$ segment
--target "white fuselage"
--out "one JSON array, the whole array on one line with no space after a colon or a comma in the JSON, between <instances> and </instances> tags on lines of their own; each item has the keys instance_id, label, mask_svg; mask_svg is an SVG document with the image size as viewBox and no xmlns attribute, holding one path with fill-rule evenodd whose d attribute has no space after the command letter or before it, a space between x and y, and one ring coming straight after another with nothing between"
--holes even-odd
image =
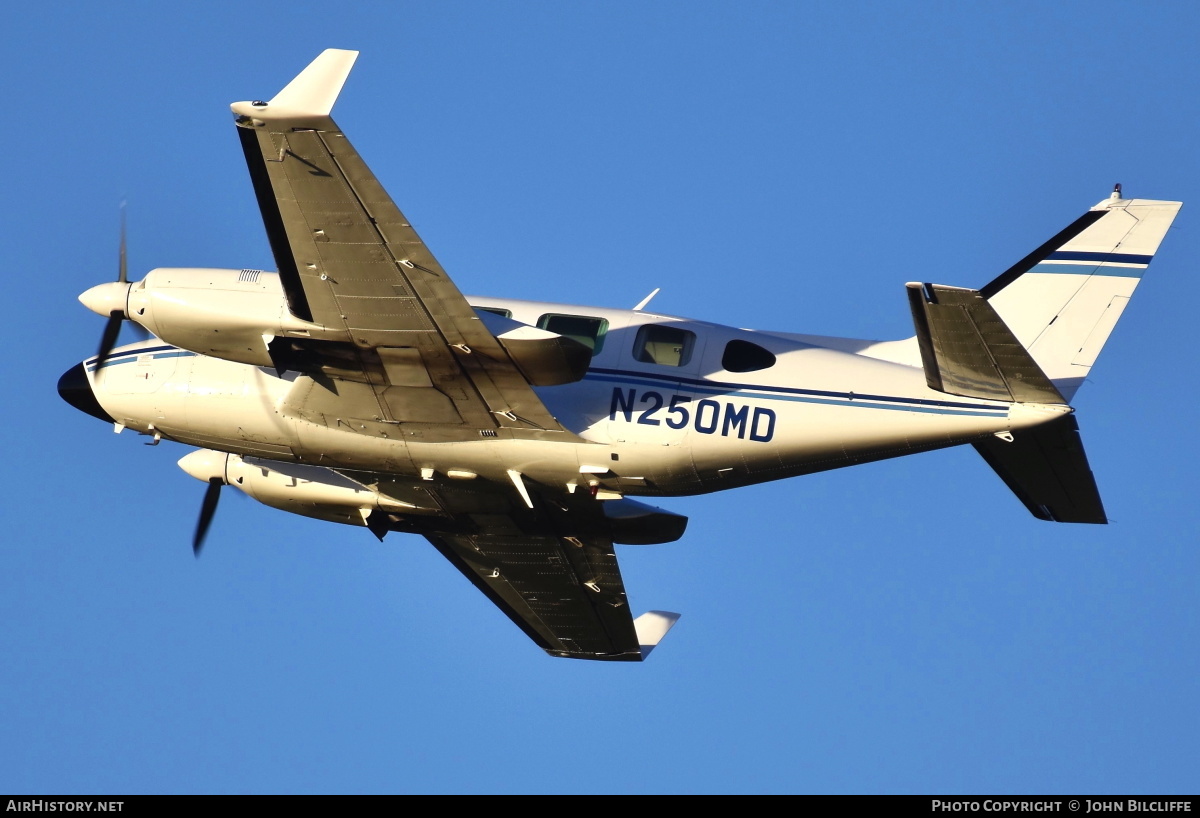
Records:
<instances>
[{"instance_id":1,"label":"white fuselage","mask_svg":"<svg viewBox=\"0 0 1200 818\"><path fill-rule=\"evenodd\" d=\"M500 481L513 468L533 480L561 484L592 475L605 490L634 495L674 495L702 493L959 444L1043 422L1070 409L954 397L929 388L911 342L874 343L753 331L645 312L473 297L476 307L509 312L515 321L536 326L548 316L598 318L606 325L586 376L578 382L536 390L549 411L587 444L503 439L439 443L341 424L318 425L280 410L297 375L194 353L154 340L119 348L95 378L95 359L85 364L101 407L121 426L196 446L258 458L418 477L423 473L464 473ZM650 362L639 331L648 324L691 333L686 352L667 363ZM276 275L262 272L253 284L280 293ZM752 350L748 363L730 352Z\"/></svg>"}]
</instances>

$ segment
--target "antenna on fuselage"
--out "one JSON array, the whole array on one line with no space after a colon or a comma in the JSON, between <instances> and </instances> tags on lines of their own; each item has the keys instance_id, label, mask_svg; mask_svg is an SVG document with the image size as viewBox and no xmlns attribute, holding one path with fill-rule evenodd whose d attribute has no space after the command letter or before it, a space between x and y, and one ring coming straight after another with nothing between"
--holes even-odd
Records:
<instances>
[{"instance_id":1,"label":"antenna on fuselage","mask_svg":"<svg viewBox=\"0 0 1200 818\"><path fill-rule=\"evenodd\" d=\"M633 311L640 311L644 309L655 296L659 293L661 288L655 288L655 289L634 307L633 306Z\"/></svg>"}]
</instances>

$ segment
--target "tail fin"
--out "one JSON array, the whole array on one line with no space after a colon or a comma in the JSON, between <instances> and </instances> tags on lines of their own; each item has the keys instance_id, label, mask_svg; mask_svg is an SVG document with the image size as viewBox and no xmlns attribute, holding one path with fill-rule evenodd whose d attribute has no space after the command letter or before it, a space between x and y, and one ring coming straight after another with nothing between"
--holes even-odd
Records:
<instances>
[{"instance_id":1,"label":"tail fin","mask_svg":"<svg viewBox=\"0 0 1200 818\"><path fill-rule=\"evenodd\" d=\"M1180 202L1120 198L1120 185L1111 197L1098 204L1068 227L980 290L1020 343L1068 401L1082 384L1181 206Z\"/></svg>"}]
</instances>

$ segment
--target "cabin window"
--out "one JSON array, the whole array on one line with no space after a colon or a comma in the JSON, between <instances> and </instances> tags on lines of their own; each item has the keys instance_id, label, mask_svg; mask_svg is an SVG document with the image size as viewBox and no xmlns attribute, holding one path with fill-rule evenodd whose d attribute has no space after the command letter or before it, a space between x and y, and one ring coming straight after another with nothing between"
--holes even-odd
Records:
<instances>
[{"instance_id":1,"label":"cabin window","mask_svg":"<svg viewBox=\"0 0 1200 818\"><path fill-rule=\"evenodd\" d=\"M776 364L776 356L766 349L756 344L742 340L732 340L726 345L722 360L723 369L730 372L750 372L766 369Z\"/></svg>"},{"instance_id":2,"label":"cabin window","mask_svg":"<svg viewBox=\"0 0 1200 818\"><path fill-rule=\"evenodd\" d=\"M502 317L511 319L512 315L511 310L501 308L487 307L473 306L472 309L479 311L486 312L498 315Z\"/></svg>"},{"instance_id":3,"label":"cabin window","mask_svg":"<svg viewBox=\"0 0 1200 818\"><path fill-rule=\"evenodd\" d=\"M635 342L634 355L636 360L641 362L680 367L686 365L691 357L696 335L690 331L664 325L645 325L639 331Z\"/></svg>"},{"instance_id":4,"label":"cabin window","mask_svg":"<svg viewBox=\"0 0 1200 818\"><path fill-rule=\"evenodd\" d=\"M600 353L608 327L607 319L586 316L559 314L545 314L538 319L537 327L572 339L587 346L595 356Z\"/></svg>"}]
</instances>

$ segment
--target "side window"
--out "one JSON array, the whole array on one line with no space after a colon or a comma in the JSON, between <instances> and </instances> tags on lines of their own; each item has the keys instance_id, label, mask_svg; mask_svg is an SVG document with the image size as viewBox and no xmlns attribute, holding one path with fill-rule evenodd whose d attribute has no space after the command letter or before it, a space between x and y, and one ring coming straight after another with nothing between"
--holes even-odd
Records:
<instances>
[{"instance_id":1,"label":"side window","mask_svg":"<svg viewBox=\"0 0 1200 818\"><path fill-rule=\"evenodd\" d=\"M537 327L575 340L590 348L595 356L600 353L608 327L607 319L584 316L560 314L545 314L538 319Z\"/></svg>"},{"instance_id":2,"label":"side window","mask_svg":"<svg viewBox=\"0 0 1200 818\"><path fill-rule=\"evenodd\" d=\"M634 356L637 361L678 367L686 365L690 360L696 336L690 331L664 325L644 325L637 334L634 350Z\"/></svg>"},{"instance_id":3,"label":"side window","mask_svg":"<svg viewBox=\"0 0 1200 818\"><path fill-rule=\"evenodd\" d=\"M756 344L742 340L732 340L726 345L722 360L723 369L730 372L749 372L767 369L776 363L776 356L766 349Z\"/></svg>"},{"instance_id":4,"label":"side window","mask_svg":"<svg viewBox=\"0 0 1200 818\"><path fill-rule=\"evenodd\" d=\"M498 315L505 318L511 318L512 316L511 310L500 308L487 307L473 306L472 309Z\"/></svg>"}]
</instances>

